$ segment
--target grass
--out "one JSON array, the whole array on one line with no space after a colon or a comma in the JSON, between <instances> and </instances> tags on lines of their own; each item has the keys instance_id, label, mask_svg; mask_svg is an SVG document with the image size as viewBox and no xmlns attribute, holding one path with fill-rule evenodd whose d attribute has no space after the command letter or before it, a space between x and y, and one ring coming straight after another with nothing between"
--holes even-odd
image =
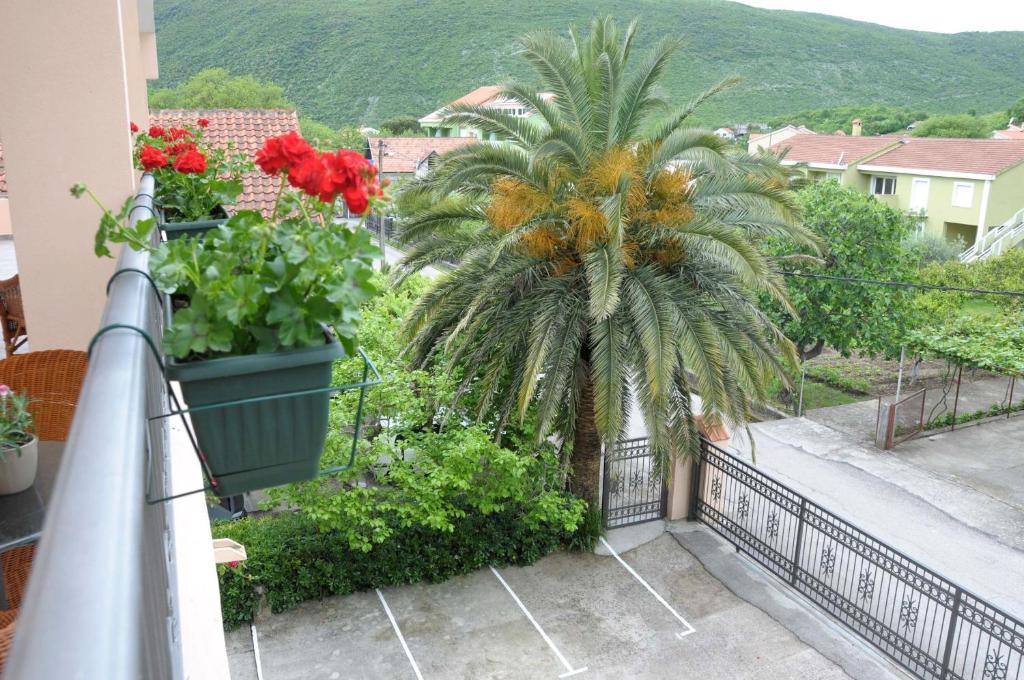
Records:
<instances>
[{"instance_id":1,"label":"grass","mask_svg":"<svg viewBox=\"0 0 1024 680\"><path fill-rule=\"evenodd\" d=\"M854 395L832 386L808 378L804 383L803 406L804 413L812 409L843 405L863 400L867 397ZM788 403L783 397L780 383L774 383L771 389L775 406L791 414L795 414L799 403L799 381L797 381L792 397L792 404Z\"/></svg>"},{"instance_id":2,"label":"grass","mask_svg":"<svg viewBox=\"0 0 1024 680\"><path fill-rule=\"evenodd\" d=\"M998 315L1004 311L996 304L990 301L981 299L969 299L960 309L963 315L972 317Z\"/></svg>"}]
</instances>

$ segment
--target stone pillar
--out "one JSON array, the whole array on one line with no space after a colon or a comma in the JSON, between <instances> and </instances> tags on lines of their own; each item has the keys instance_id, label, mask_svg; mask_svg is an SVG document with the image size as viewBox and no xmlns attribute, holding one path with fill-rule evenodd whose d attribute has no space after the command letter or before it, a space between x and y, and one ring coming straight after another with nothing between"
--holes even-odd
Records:
<instances>
[{"instance_id":1,"label":"stone pillar","mask_svg":"<svg viewBox=\"0 0 1024 680\"><path fill-rule=\"evenodd\" d=\"M666 516L667 520L678 520L688 518L693 501L693 493L694 475L698 472L697 460L691 456L675 458L670 464L668 487L668 504ZM697 431L706 439L723 448L728 445L730 435L724 426L714 423L706 423L701 415L695 418Z\"/></svg>"},{"instance_id":2,"label":"stone pillar","mask_svg":"<svg viewBox=\"0 0 1024 680\"><path fill-rule=\"evenodd\" d=\"M84 349L97 328L105 300L105 286L115 262L93 256L93 239L100 213L89 200L72 198L68 190L75 182L85 182L107 206L117 209L134 192L137 174L131 164L132 141L128 128L130 119L143 126L148 120L137 0L4 0L0 5L0 135L4 148L11 225L13 229L30 346L34 350L53 348Z\"/></svg>"}]
</instances>

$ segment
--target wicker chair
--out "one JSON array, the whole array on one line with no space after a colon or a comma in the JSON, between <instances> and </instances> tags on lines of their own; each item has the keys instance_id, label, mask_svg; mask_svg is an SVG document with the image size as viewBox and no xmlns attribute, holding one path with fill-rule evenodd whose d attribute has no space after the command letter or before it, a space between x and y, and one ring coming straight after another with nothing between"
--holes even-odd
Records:
<instances>
[{"instance_id":1,"label":"wicker chair","mask_svg":"<svg viewBox=\"0 0 1024 680\"><path fill-rule=\"evenodd\" d=\"M23 598L35 549L34 545L25 545L0 554L0 567L2 567L5 591L7 598L8 609L0 610L0 674L2 674L8 654L13 643L17 614Z\"/></svg>"},{"instance_id":2,"label":"wicker chair","mask_svg":"<svg viewBox=\"0 0 1024 680\"><path fill-rule=\"evenodd\" d=\"M30 399L29 409L33 416L36 434L40 440L66 441L87 367L87 356L84 352L69 350L47 350L12 356L0 361L0 382L20 393L27 393Z\"/></svg>"},{"instance_id":3,"label":"wicker chair","mask_svg":"<svg viewBox=\"0 0 1024 680\"><path fill-rule=\"evenodd\" d=\"M19 276L17 275L9 279L0 280L0 322L7 357L13 355L15 351L27 341L27 332L21 294Z\"/></svg>"}]
</instances>

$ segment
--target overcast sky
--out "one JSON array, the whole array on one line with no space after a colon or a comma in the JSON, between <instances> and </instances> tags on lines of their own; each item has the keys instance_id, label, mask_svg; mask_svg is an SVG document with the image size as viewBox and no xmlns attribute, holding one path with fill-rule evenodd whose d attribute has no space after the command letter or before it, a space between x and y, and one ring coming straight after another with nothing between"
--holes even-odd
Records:
<instances>
[{"instance_id":1,"label":"overcast sky","mask_svg":"<svg viewBox=\"0 0 1024 680\"><path fill-rule=\"evenodd\" d=\"M972 0L968 2L949 0L740 0L743 4L770 9L783 9L828 14L901 28L948 33L967 31L1024 31L1024 0Z\"/></svg>"}]
</instances>

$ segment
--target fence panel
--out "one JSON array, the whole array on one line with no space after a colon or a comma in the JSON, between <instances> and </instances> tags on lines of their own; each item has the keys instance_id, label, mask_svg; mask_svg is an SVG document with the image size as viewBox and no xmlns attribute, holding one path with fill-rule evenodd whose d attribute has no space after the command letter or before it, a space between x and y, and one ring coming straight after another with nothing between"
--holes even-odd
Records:
<instances>
[{"instance_id":1,"label":"fence panel","mask_svg":"<svg viewBox=\"0 0 1024 680\"><path fill-rule=\"evenodd\" d=\"M620 442L605 456L604 485L602 511L605 528L614 528L661 519L665 516L667 501L667 487L664 483L663 472L650 450L647 437Z\"/></svg>"},{"instance_id":2,"label":"fence panel","mask_svg":"<svg viewBox=\"0 0 1024 680\"><path fill-rule=\"evenodd\" d=\"M696 516L745 553L922 680L1024 680L1024 624L730 454L704 440L697 480Z\"/></svg>"}]
</instances>

